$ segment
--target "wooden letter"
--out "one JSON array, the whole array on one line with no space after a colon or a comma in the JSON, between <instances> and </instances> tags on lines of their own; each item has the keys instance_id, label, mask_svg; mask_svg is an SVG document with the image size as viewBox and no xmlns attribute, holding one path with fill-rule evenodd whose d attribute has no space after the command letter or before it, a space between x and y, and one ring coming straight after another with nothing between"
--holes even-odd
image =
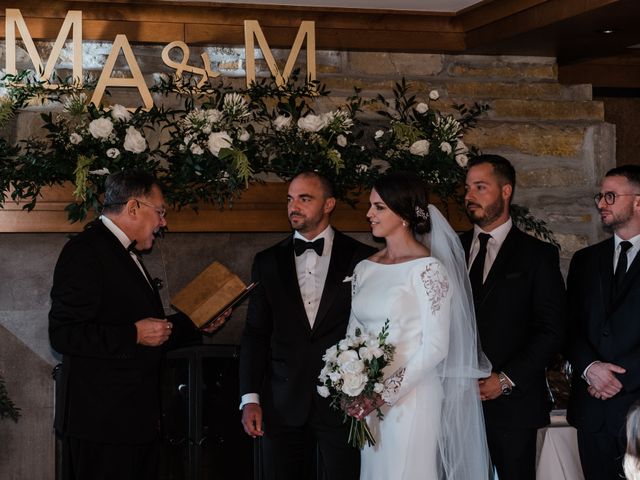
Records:
<instances>
[{"instance_id":1,"label":"wooden letter","mask_svg":"<svg viewBox=\"0 0 640 480\"><path fill-rule=\"evenodd\" d=\"M82 83L82 12L72 10L68 11L53 48L45 67L42 62L26 24L19 9L6 9L5 31L6 45L6 73L16 75L16 25L32 62L37 72L42 74L42 80L50 81L56 62L60 55L64 43L68 36L71 29L73 29L73 77L78 83Z\"/></svg>"},{"instance_id":2,"label":"wooden letter","mask_svg":"<svg viewBox=\"0 0 640 480\"><path fill-rule=\"evenodd\" d=\"M150 110L153 106L153 101L149 90L145 82L139 66L134 56L126 35L118 34L115 39L110 53L108 57L91 100L94 105L99 106L107 86L122 87L134 87L138 89L144 103L146 110ZM122 50L126 59L132 74L132 78L110 78L120 51Z\"/></svg>"},{"instance_id":3,"label":"wooden letter","mask_svg":"<svg viewBox=\"0 0 640 480\"><path fill-rule=\"evenodd\" d=\"M312 81L316 79L315 46L315 22L311 21L302 21L295 40L285 66L284 70L281 74L264 35L257 20L244 20L245 38L246 72L246 83L249 87L256 79L254 44L254 35L257 40L271 73L275 77L277 86L283 86L287 81L301 48L305 35L307 38L307 80Z\"/></svg>"}]
</instances>

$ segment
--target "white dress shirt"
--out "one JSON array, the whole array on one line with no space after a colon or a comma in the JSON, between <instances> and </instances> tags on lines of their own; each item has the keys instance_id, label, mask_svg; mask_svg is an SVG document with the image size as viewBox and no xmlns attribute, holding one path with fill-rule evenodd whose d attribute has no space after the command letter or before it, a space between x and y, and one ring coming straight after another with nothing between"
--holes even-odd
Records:
<instances>
[{"instance_id":1,"label":"white dress shirt","mask_svg":"<svg viewBox=\"0 0 640 480\"><path fill-rule=\"evenodd\" d=\"M483 282L485 281L490 270L498 254L500 249L513 225L511 218L509 218L505 223L499 226L490 232L486 232L476 225L474 225L473 239L471 245L469 256L468 270L470 269L478 253L480 247L480 243L478 237L479 233L485 233L491 235L491 237L487 243L487 252L484 265L483 278Z\"/></svg>"},{"instance_id":2,"label":"white dress shirt","mask_svg":"<svg viewBox=\"0 0 640 480\"><path fill-rule=\"evenodd\" d=\"M294 239L298 238L304 241L314 241L324 237L324 245L322 255L318 256L314 250L308 249L298 256L294 256L299 288L309 323L311 328L313 328L322 295L328 272L334 236L334 231L330 225L325 230L315 237L311 239L304 238L297 230L294 234ZM247 393L242 396L241 400L240 409L245 405L249 403L260 403L258 393Z\"/></svg>"},{"instance_id":3,"label":"white dress shirt","mask_svg":"<svg viewBox=\"0 0 640 480\"><path fill-rule=\"evenodd\" d=\"M114 222L105 215L100 215L100 219L107 229L113 233L127 251L132 241L128 237ZM151 288L153 288L136 254L132 251L128 251L128 252L142 274Z\"/></svg>"}]
</instances>

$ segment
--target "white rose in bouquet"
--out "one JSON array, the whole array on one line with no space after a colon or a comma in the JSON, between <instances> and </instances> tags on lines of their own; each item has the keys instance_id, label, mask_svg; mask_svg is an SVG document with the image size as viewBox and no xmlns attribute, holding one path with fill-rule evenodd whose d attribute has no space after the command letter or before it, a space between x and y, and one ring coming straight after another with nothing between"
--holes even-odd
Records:
<instances>
[{"instance_id":1,"label":"white rose in bouquet","mask_svg":"<svg viewBox=\"0 0 640 480\"><path fill-rule=\"evenodd\" d=\"M341 147L346 147L347 145L347 140L345 136L343 135L338 135L336 140L337 144Z\"/></svg>"},{"instance_id":2,"label":"white rose in bouquet","mask_svg":"<svg viewBox=\"0 0 640 480\"><path fill-rule=\"evenodd\" d=\"M312 132L318 132L326 126L326 119L321 116L317 116L312 114L308 114L308 115L299 119L297 124L299 128L305 131Z\"/></svg>"},{"instance_id":3,"label":"white rose in bouquet","mask_svg":"<svg viewBox=\"0 0 640 480\"><path fill-rule=\"evenodd\" d=\"M106 151L106 156L109 158L113 158L111 159L118 157L120 154L119 150L116 148L110 148Z\"/></svg>"},{"instance_id":4,"label":"white rose in bouquet","mask_svg":"<svg viewBox=\"0 0 640 480\"><path fill-rule=\"evenodd\" d=\"M375 383L373 389L375 393L381 394L384 390L384 384L380 383Z\"/></svg>"},{"instance_id":5,"label":"white rose in bouquet","mask_svg":"<svg viewBox=\"0 0 640 480\"><path fill-rule=\"evenodd\" d=\"M322 358L324 362L334 362L337 360L338 350L335 344L329 348L326 351Z\"/></svg>"},{"instance_id":6,"label":"white rose in bouquet","mask_svg":"<svg viewBox=\"0 0 640 480\"><path fill-rule=\"evenodd\" d=\"M82 142L82 136L79 134L74 132L70 134L69 140L71 144L76 145Z\"/></svg>"},{"instance_id":7,"label":"white rose in bouquet","mask_svg":"<svg viewBox=\"0 0 640 480\"><path fill-rule=\"evenodd\" d=\"M468 164L468 156L465 154L458 154L454 157L458 165L463 168L466 168Z\"/></svg>"},{"instance_id":8,"label":"white rose in bouquet","mask_svg":"<svg viewBox=\"0 0 640 480\"><path fill-rule=\"evenodd\" d=\"M359 359L357 351L353 350L349 350L348 347L338 355L336 362L341 367L347 363L355 361ZM340 342L341 344L344 340Z\"/></svg>"},{"instance_id":9,"label":"white rose in bouquet","mask_svg":"<svg viewBox=\"0 0 640 480\"><path fill-rule=\"evenodd\" d=\"M462 140L458 140L456 144L456 153L461 154L465 154L469 152L469 150Z\"/></svg>"},{"instance_id":10,"label":"white rose in bouquet","mask_svg":"<svg viewBox=\"0 0 640 480\"><path fill-rule=\"evenodd\" d=\"M247 142L250 138L250 133L246 130L243 129L241 135L239 136L239 140L243 142Z\"/></svg>"},{"instance_id":11,"label":"white rose in bouquet","mask_svg":"<svg viewBox=\"0 0 640 480\"><path fill-rule=\"evenodd\" d=\"M291 116L279 115L273 120L274 127L277 131L281 131L289 127L291 123Z\"/></svg>"},{"instance_id":12,"label":"white rose in bouquet","mask_svg":"<svg viewBox=\"0 0 640 480\"><path fill-rule=\"evenodd\" d=\"M365 365L363 360L358 359L356 360L350 361L343 364L340 368L341 372L342 372L343 376L347 374L356 374L363 373L365 369Z\"/></svg>"},{"instance_id":13,"label":"white rose in bouquet","mask_svg":"<svg viewBox=\"0 0 640 480\"><path fill-rule=\"evenodd\" d=\"M210 151L213 155L217 157L219 153L222 148L230 148L232 145L232 139L225 130L220 132L213 132L209 135L208 142L208 147Z\"/></svg>"},{"instance_id":14,"label":"white rose in bouquet","mask_svg":"<svg viewBox=\"0 0 640 480\"><path fill-rule=\"evenodd\" d=\"M105 139L109 137L113 131L113 124L110 119L105 117L101 117L90 122L89 126L89 130L92 136L97 139Z\"/></svg>"},{"instance_id":15,"label":"white rose in bouquet","mask_svg":"<svg viewBox=\"0 0 640 480\"><path fill-rule=\"evenodd\" d=\"M359 373L361 374L344 374L343 379L342 392L349 396L354 397L359 395L363 390L367 382L368 378L365 374Z\"/></svg>"},{"instance_id":16,"label":"white rose in bouquet","mask_svg":"<svg viewBox=\"0 0 640 480\"><path fill-rule=\"evenodd\" d=\"M117 104L112 107L111 114L112 118L116 121L124 122L128 122L131 118L131 113L127 109L127 108L121 105Z\"/></svg>"},{"instance_id":17,"label":"white rose in bouquet","mask_svg":"<svg viewBox=\"0 0 640 480\"><path fill-rule=\"evenodd\" d=\"M328 387L324 386L320 385L322 386L317 386L317 388L318 394L324 398L327 398L330 394Z\"/></svg>"},{"instance_id":18,"label":"white rose in bouquet","mask_svg":"<svg viewBox=\"0 0 640 480\"><path fill-rule=\"evenodd\" d=\"M146 140L144 138L141 133L132 126L127 128L124 144L123 145L125 150L138 154L146 150L147 146Z\"/></svg>"},{"instance_id":19,"label":"white rose in bouquet","mask_svg":"<svg viewBox=\"0 0 640 480\"><path fill-rule=\"evenodd\" d=\"M419 140L415 142L411 145L409 150L412 154L416 155L423 156L427 155L429 151L429 143L428 141L423 139L424 140Z\"/></svg>"},{"instance_id":20,"label":"white rose in bouquet","mask_svg":"<svg viewBox=\"0 0 640 480\"><path fill-rule=\"evenodd\" d=\"M204 152L203 148L199 145L196 143L192 143L190 147L190 150L192 154L197 155L202 155Z\"/></svg>"},{"instance_id":21,"label":"white rose in bouquet","mask_svg":"<svg viewBox=\"0 0 640 480\"><path fill-rule=\"evenodd\" d=\"M452 152L452 148L450 144L447 142L442 142L440 145L440 150L445 153L448 154L449 154Z\"/></svg>"},{"instance_id":22,"label":"white rose in bouquet","mask_svg":"<svg viewBox=\"0 0 640 480\"><path fill-rule=\"evenodd\" d=\"M219 122L222 119L223 115L219 110L216 109L206 110L207 120L208 122L213 123Z\"/></svg>"},{"instance_id":23,"label":"white rose in bouquet","mask_svg":"<svg viewBox=\"0 0 640 480\"><path fill-rule=\"evenodd\" d=\"M429 109L428 105L426 103L422 102L419 102L415 109L418 113L423 114L427 113L427 112Z\"/></svg>"},{"instance_id":24,"label":"white rose in bouquet","mask_svg":"<svg viewBox=\"0 0 640 480\"><path fill-rule=\"evenodd\" d=\"M439 98L439 92L436 90L431 90L429 94L429 98L434 101L438 100Z\"/></svg>"}]
</instances>

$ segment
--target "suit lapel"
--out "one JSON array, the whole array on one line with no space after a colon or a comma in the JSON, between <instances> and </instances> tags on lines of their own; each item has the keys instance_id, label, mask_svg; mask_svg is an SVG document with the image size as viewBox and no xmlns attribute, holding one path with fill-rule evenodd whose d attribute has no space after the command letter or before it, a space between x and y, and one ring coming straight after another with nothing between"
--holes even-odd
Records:
<instances>
[{"instance_id":1,"label":"suit lapel","mask_svg":"<svg viewBox=\"0 0 640 480\"><path fill-rule=\"evenodd\" d=\"M351 251L346 246L343 235L336 230L333 242L329 267L322 294L320 303L312 331L316 331L333 303L343 280L348 273L346 270L350 263Z\"/></svg>"},{"instance_id":2,"label":"suit lapel","mask_svg":"<svg viewBox=\"0 0 640 480\"><path fill-rule=\"evenodd\" d=\"M493 263L478 297L478 308L483 304L498 281L504 277L506 273L506 268L512 257L517 251L517 247L519 242L518 237L520 233L516 226L512 226Z\"/></svg>"},{"instance_id":3,"label":"suit lapel","mask_svg":"<svg viewBox=\"0 0 640 480\"><path fill-rule=\"evenodd\" d=\"M291 295L292 317L301 319L304 323L306 328L310 332L311 328L302 299L295 263L293 244L293 235L282 242L277 252L277 264L280 278L285 292Z\"/></svg>"}]
</instances>

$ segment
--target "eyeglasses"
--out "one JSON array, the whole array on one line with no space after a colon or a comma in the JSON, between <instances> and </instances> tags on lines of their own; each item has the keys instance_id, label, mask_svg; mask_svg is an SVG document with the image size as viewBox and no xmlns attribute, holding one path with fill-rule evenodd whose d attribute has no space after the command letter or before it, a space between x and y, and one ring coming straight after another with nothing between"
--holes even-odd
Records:
<instances>
[{"instance_id":1,"label":"eyeglasses","mask_svg":"<svg viewBox=\"0 0 640 480\"><path fill-rule=\"evenodd\" d=\"M607 205L613 205L618 197L625 196L640 196L640 193L628 194L617 194L614 192L607 192L603 193L598 193L594 195L594 201L597 207L603 198Z\"/></svg>"},{"instance_id":2,"label":"eyeglasses","mask_svg":"<svg viewBox=\"0 0 640 480\"><path fill-rule=\"evenodd\" d=\"M138 199L135 199L138 204L138 208L140 204L147 206L155 210L155 211L159 216L161 218L165 218L166 213L166 209L164 208L159 208L152 204Z\"/></svg>"}]
</instances>

